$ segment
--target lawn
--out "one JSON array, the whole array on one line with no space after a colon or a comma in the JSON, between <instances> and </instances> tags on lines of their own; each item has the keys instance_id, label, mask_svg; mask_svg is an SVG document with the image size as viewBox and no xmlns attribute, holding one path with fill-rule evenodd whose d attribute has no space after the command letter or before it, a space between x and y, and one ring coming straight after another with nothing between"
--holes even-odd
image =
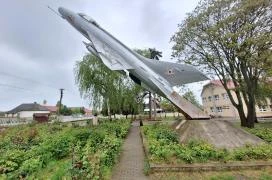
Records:
<instances>
[{"instance_id":1,"label":"lawn","mask_svg":"<svg viewBox=\"0 0 272 180\"><path fill-rule=\"evenodd\" d=\"M50 179L76 179L80 177L84 177L87 179L109 179L112 168L120 152L121 145L127 133L130 126L130 122L126 120L117 120L119 121L105 122L98 126L78 127L68 127L64 124L34 124L14 127L6 130L0 134L0 151L1 155L0 160L0 179L38 179L46 177Z\"/></svg>"}]
</instances>

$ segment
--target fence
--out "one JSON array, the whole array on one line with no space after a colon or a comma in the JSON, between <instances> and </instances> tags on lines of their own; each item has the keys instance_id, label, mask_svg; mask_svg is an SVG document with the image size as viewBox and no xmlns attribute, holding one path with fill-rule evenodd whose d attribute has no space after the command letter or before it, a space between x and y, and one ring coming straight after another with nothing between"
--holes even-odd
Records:
<instances>
[{"instance_id":1,"label":"fence","mask_svg":"<svg viewBox=\"0 0 272 180\"><path fill-rule=\"evenodd\" d=\"M88 120L94 118L91 116L84 116L80 117L66 116L61 116L60 118L59 116L59 121L62 122L70 122L81 121Z\"/></svg>"},{"instance_id":2,"label":"fence","mask_svg":"<svg viewBox=\"0 0 272 180\"><path fill-rule=\"evenodd\" d=\"M18 125L31 123L33 120L31 119L26 119L10 118L0 118L0 126L13 126Z\"/></svg>"}]
</instances>

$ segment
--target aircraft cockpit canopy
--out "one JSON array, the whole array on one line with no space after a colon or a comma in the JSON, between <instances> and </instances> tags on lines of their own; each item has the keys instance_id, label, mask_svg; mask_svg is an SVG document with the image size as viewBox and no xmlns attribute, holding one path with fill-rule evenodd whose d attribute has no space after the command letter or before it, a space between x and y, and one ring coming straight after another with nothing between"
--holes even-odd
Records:
<instances>
[{"instance_id":1,"label":"aircraft cockpit canopy","mask_svg":"<svg viewBox=\"0 0 272 180\"><path fill-rule=\"evenodd\" d=\"M83 13L78 13L79 17L80 16L87 21L92 24L98 27L99 27L99 26L96 21L87 15Z\"/></svg>"}]
</instances>

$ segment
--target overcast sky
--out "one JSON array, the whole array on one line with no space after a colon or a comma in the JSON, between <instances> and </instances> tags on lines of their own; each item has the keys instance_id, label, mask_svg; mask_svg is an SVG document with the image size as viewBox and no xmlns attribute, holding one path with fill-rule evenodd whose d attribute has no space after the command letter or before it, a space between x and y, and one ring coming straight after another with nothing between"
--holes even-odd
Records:
<instances>
[{"instance_id":1,"label":"overcast sky","mask_svg":"<svg viewBox=\"0 0 272 180\"><path fill-rule=\"evenodd\" d=\"M101 26L125 44L132 48L145 48L154 47L163 52L163 60L170 61L171 49L170 37L177 31L177 24L181 22L184 18L186 13L192 11L197 4L199 0L136 0L132 1L122 0L108 1L110 0L79 0L75 1L53 0L10 0L1 2L0 16L0 111L9 110L22 103L27 103L36 102L41 103L45 98L49 105L55 105L59 98L59 88L65 88L63 103L69 106L84 106L88 107L88 101L81 98L77 87L75 84L73 69L76 61L81 59L87 52L81 40L86 40L70 25L47 8L47 4L56 9L61 5L76 12L83 12L94 18ZM201 85L197 85L194 91L199 98L201 89Z\"/></svg>"}]
</instances>

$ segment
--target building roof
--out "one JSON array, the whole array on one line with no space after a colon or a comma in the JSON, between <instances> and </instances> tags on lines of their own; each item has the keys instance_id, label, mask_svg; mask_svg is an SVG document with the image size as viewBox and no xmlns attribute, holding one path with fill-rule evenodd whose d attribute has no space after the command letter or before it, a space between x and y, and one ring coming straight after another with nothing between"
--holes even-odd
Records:
<instances>
[{"instance_id":1,"label":"building roof","mask_svg":"<svg viewBox=\"0 0 272 180\"><path fill-rule=\"evenodd\" d=\"M223 85L220 80L211 80L210 82L204 85L201 93L202 96L203 91L208 87L211 85L222 87L224 88ZM233 82L233 80L232 82L231 80L227 82L227 86L230 90L231 89L235 88L235 86Z\"/></svg>"},{"instance_id":2,"label":"building roof","mask_svg":"<svg viewBox=\"0 0 272 180\"><path fill-rule=\"evenodd\" d=\"M92 111L91 110L84 107L84 112L87 113L92 113Z\"/></svg>"},{"instance_id":3,"label":"building roof","mask_svg":"<svg viewBox=\"0 0 272 180\"><path fill-rule=\"evenodd\" d=\"M22 111L48 111L48 109L36 103L24 103L26 104L22 104L11 110L5 113L11 114L15 114Z\"/></svg>"},{"instance_id":4,"label":"building roof","mask_svg":"<svg viewBox=\"0 0 272 180\"><path fill-rule=\"evenodd\" d=\"M51 112L57 112L58 111L58 107L57 106L53 106L41 105L46 108Z\"/></svg>"}]
</instances>

